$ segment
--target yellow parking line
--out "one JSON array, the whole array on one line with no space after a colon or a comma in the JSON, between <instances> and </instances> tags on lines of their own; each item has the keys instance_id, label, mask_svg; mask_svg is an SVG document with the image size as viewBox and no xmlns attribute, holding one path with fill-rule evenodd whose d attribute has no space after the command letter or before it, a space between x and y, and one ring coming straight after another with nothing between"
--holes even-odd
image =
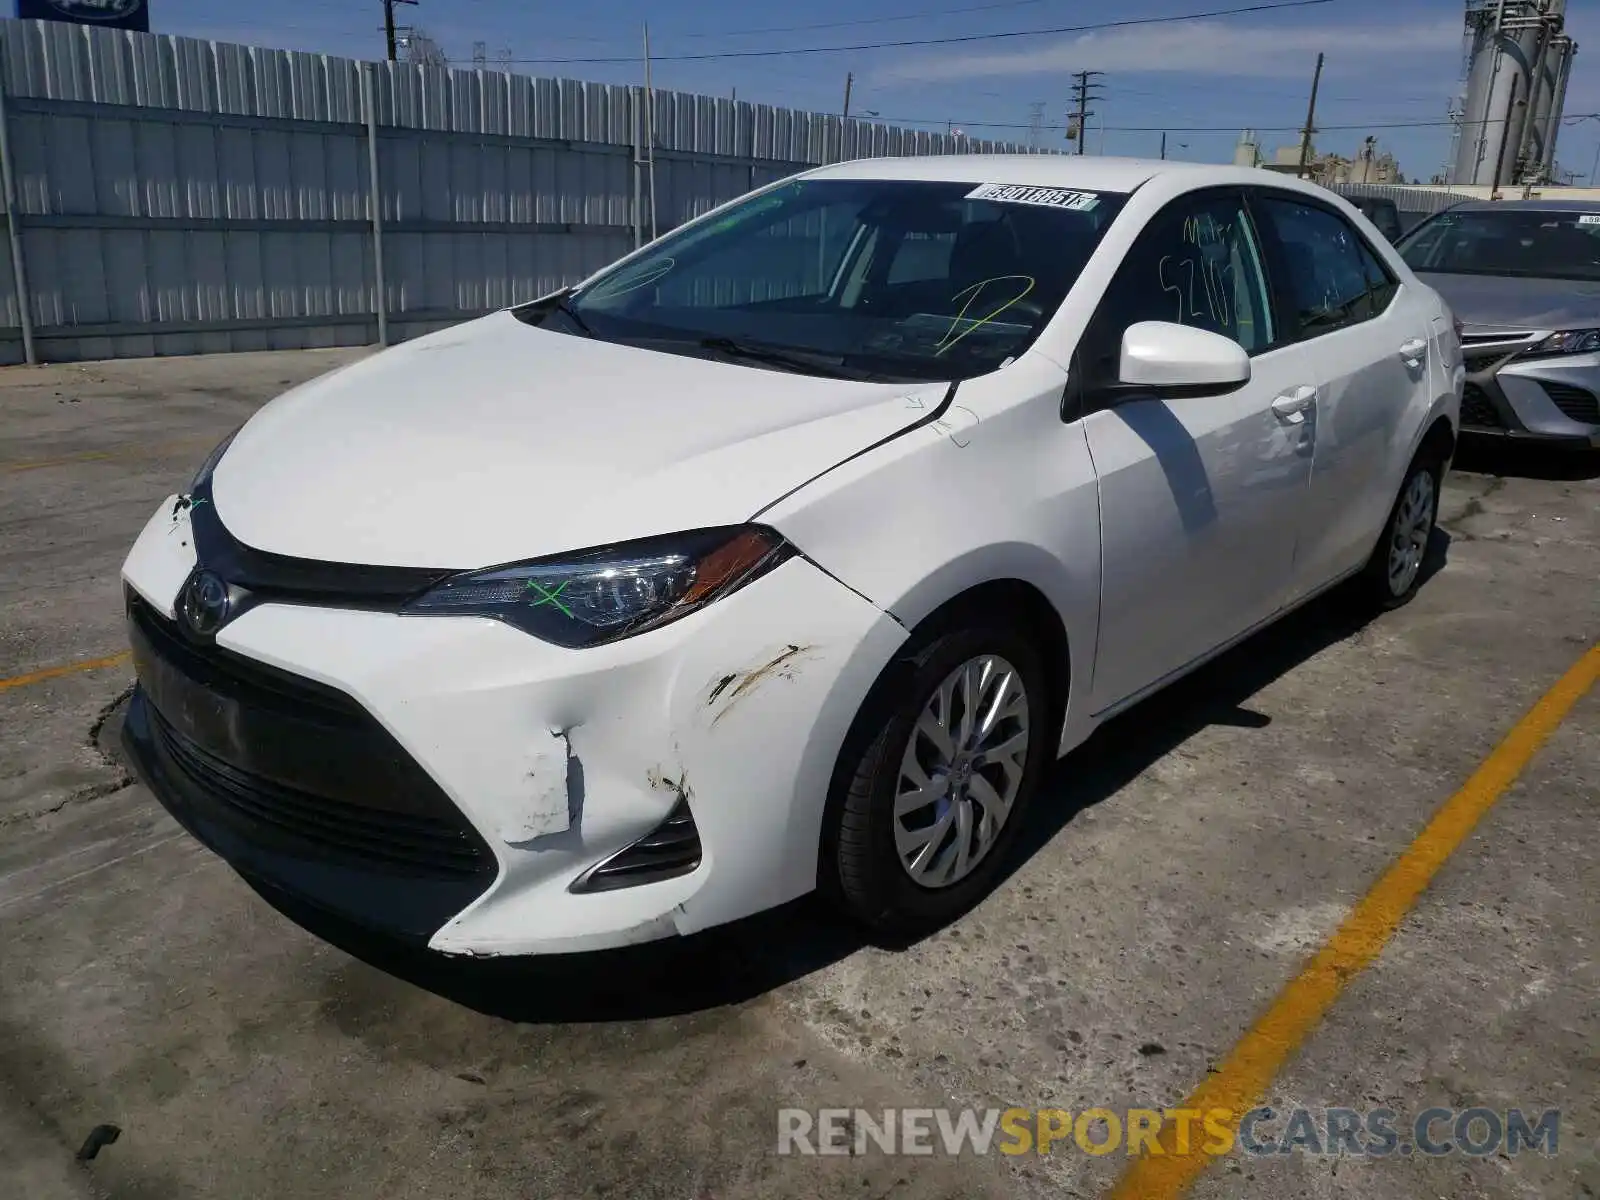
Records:
<instances>
[{"instance_id":1,"label":"yellow parking line","mask_svg":"<svg viewBox=\"0 0 1600 1200\"><path fill-rule=\"evenodd\" d=\"M136 444L103 451L92 451L46 459L0 463L0 472L15 473L86 463L132 458L188 451L212 444L205 439L191 438L178 442L155 445Z\"/></svg>"},{"instance_id":2,"label":"yellow parking line","mask_svg":"<svg viewBox=\"0 0 1600 1200\"><path fill-rule=\"evenodd\" d=\"M1521 773L1538 749L1600 676L1600 644L1591 648L1524 716L1456 794L1444 803L1418 836L1354 908L1344 922L1239 1041L1224 1062L1183 1104L1196 1110L1225 1109L1230 1113L1229 1127L1236 1132L1239 1118L1259 1104L1276 1074L1316 1026L1349 982L1377 957L1438 870ZM1204 1170L1210 1158L1192 1141L1184 1154L1176 1152L1176 1126L1168 1125L1157 1144L1161 1150L1134 1160L1111 1193L1112 1200L1167 1200L1181 1196Z\"/></svg>"},{"instance_id":3,"label":"yellow parking line","mask_svg":"<svg viewBox=\"0 0 1600 1200\"><path fill-rule=\"evenodd\" d=\"M114 655L46 668L25 674L8 678L0 678L0 693L73 674L108 668L125 664L131 657L127 651Z\"/></svg>"}]
</instances>

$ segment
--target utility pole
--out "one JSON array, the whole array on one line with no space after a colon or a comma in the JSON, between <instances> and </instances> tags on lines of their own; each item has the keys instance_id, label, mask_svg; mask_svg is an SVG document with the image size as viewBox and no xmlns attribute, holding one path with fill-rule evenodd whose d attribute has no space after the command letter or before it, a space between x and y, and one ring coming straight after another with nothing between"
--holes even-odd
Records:
<instances>
[{"instance_id":1,"label":"utility pole","mask_svg":"<svg viewBox=\"0 0 1600 1200\"><path fill-rule=\"evenodd\" d=\"M1103 75L1103 72L1086 70L1075 73L1076 111L1069 118L1069 133L1071 120L1076 120L1077 154L1082 155L1085 151L1087 118L1095 113L1086 106L1091 97L1091 89L1101 86L1091 81L1091 77Z\"/></svg>"},{"instance_id":2,"label":"utility pole","mask_svg":"<svg viewBox=\"0 0 1600 1200\"><path fill-rule=\"evenodd\" d=\"M851 102L853 82L853 73L847 72L847 77L845 85L842 117L847 120L849 118Z\"/></svg>"},{"instance_id":3,"label":"utility pole","mask_svg":"<svg viewBox=\"0 0 1600 1200\"><path fill-rule=\"evenodd\" d=\"M1317 59L1310 95L1305 126L1302 131L1302 139L1297 174L1299 178L1304 178L1310 153L1312 135L1315 131L1314 125L1316 101L1325 56L1319 52Z\"/></svg>"},{"instance_id":4,"label":"utility pole","mask_svg":"<svg viewBox=\"0 0 1600 1200\"><path fill-rule=\"evenodd\" d=\"M1164 131L1161 135L1160 150L1160 159L1165 161L1166 155L1167 134Z\"/></svg>"},{"instance_id":5,"label":"utility pole","mask_svg":"<svg viewBox=\"0 0 1600 1200\"><path fill-rule=\"evenodd\" d=\"M1490 200L1500 199L1500 190L1504 161L1511 122L1508 115L1502 126L1492 180ZM1510 93L1511 101L1506 110L1508 114L1515 109L1519 80L1513 73Z\"/></svg>"},{"instance_id":6,"label":"utility pole","mask_svg":"<svg viewBox=\"0 0 1600 1200\"><path fill-rule=\"evenodd\" d=\"M383 0L385 16L385 29L387 48L387 59L392 62L397 61L397 30L395 18L395 5L400 3L417 5L420 0Z\"/></svg>"},{"instance_id":7,"label":"utility pole","mask_svg":"<svg viewBox=\"0 0 1600 1200\"><path fill-rule=\"evenodd\" d=\"M648 185L651 240L656 240L658 236L656 179L654 169L655 129L655 107L651 67L650 41L647 21L642 25L643 39L643 49L644 81L646 101L645 131L648 171Z\"/></svg>"}]
</instances>

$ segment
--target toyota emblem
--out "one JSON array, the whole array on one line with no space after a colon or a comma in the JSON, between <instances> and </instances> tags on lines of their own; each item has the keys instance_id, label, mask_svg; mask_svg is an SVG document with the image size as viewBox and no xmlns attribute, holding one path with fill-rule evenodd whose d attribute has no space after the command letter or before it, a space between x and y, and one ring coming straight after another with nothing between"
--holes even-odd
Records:
<instances>
[{"instance_id":1,"label":"toyota emblem","mask_svg":"<svg viewBox=\"0 0 1600 1200\"><path fill-rule=\"evenodd\" d=\"M184 587L179 600L179 614L190 633L203 638L212 637L229 617L231 601L228 585L222 578L210 570L198 569L191 574Z\"/></svg>"}]
</instances>

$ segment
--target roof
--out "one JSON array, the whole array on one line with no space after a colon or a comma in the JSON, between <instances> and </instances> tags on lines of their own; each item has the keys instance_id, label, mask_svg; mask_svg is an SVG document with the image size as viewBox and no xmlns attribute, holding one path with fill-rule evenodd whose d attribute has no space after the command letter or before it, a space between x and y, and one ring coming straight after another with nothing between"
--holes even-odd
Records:
<instances>
[{"instance_id":1,"label":"roof","mask_svg":"<svg viewBox=\"0 0 1600 1200\"><path fill-rule=\"evenodd\" d=\"M1193 185L1226 184L1285 187L1324 192L1319 188L1254 168L1146 159L1050 154L995 154L991 155L940 155L852 160L822 167L806 173L813 178L905 179L980 183L989 182L1127 193L1158 176L1182 176Z\"/></svg>"}]
</instances>

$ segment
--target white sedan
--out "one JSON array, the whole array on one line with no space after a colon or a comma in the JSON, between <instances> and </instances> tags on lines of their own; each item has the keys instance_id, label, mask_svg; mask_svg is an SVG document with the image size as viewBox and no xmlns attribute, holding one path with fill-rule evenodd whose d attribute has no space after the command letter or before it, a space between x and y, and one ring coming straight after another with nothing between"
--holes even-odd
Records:
<instances>
[{"instance_id":1,"label":"white sedan","mask_svg":"<svg viewBox=\"0 0 1600 1200\"><path fill-rule=\"evenodd\" d=\"M1452 314L1355 209L1325 191L1261 171L1100 158L1018 156L857 161L813 170L716 209L562 293L410 342L297 388L261 409L151 518L122 570L139 681L124 734L144 780L181 823L249 878L343 917L453 955L537 954L609 947L703 930L821 889L873 931L914 937L976 904L1005 870L1019 830L1050 766L1110 717L1337 583L1378 608L1412 596L1455 443L1463 369Z\"/></svg>"}]
</instances>

